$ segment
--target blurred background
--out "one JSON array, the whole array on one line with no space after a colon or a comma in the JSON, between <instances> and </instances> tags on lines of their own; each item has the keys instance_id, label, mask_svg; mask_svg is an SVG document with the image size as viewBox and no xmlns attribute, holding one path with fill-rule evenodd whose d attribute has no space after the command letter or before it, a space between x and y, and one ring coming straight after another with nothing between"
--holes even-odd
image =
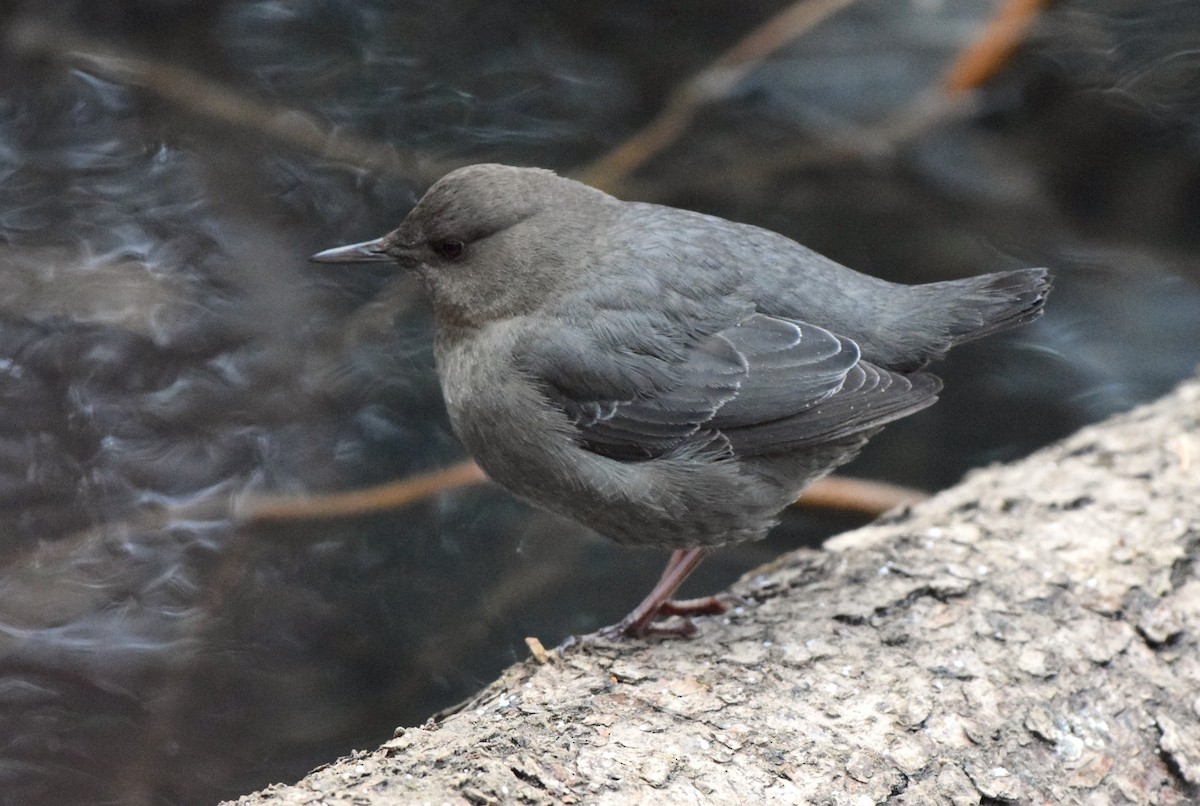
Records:
<instances>
[{"instance_id":1,"label":"blurred background","mask_svg":"<svg viewBox=\"0 0 1200 806\"><path fill-rule=\"evenodd\" d=\"M1057 286L1043 320L1005 336L962 347L937 368L947 387L939 405L889 428L846 473L935 491L984 463L1014 458L1079 427L1164 393L1200 363L1200 3L1100 0L697 0L384 2L380 0L9 0L0 18L0 803L204 804L287 779L459 701L526 654L525 635L549 645L619 619L655 580L666 554L619 548L485 485L451 489L396 511L329 520L238 526L230 503L251 492L302 494L354 489L456 464L465 458L448 428L432 364L429 307L415 282L386 268L309 265L309 253L388 232L444 170L479 160L538 165L581 177L620 196L690 208L775 229L857 269L900 282L924 282L1031 264L1053 267ZM796 509L766 543L721 550L690 583L687 593L712 592L769 557L864 522L860 516Z\"/></svg>"}]
</instances>

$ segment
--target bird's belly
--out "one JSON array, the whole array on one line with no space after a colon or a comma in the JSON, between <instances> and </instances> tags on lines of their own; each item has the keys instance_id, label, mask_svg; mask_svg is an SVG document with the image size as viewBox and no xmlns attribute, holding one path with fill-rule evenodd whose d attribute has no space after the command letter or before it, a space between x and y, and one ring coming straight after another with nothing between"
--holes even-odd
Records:
<instances>
[{"instance_id":1,"label":"bird's belly","mask_svg":"<svg viewBox=\"0 0 1200 806\"><path fill-rule=\"evenodd\" d=\"M438 357L444 395L455 432L481 467L494 481L532 504L577 521L621 543L679 547L718 544L762 537L793 491L756 473L745 473L737 462L708 462L693 458L661 458L640 462L625 462L601 456L581 447L568 417L544 396L534 381L522 374L512 356L497 350L499 339L440 347Z\"/></svg>"},{"instance_id":2,"label":"bird's belly","mask_svg":"<svg viewBox=\"0 0 1200 806\"><path fill-rule=\"evenodd\" d=\"M576 447L570 435L571 425L560 411L551 406L534 383L523 374L501 331L488 338L465 339L452 345L439 345L437 357L444 398L455 433L482 468L497 482L519 494L544 482L546 476L561 476L570 465L569 453Z\"/></svg>"}]
</instances>

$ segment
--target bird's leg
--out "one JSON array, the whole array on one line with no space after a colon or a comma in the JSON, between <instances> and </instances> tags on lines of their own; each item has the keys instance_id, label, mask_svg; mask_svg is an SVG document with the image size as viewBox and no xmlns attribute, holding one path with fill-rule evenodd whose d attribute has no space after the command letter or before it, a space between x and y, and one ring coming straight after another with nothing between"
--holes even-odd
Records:
<instances>
[{"instance_id":1,"label":"bird's leg","mask_svg":"<svg viewBox=\"0 0 1200 806\"><path fill-rule=\"evenodd\" d=\"M683 558L687 551L684 549L676 549L673 552L660 576L659 583L666 579L673 569Z\"/></svg>"},{"instance_id":2,"label":"bird's leg","mask_svg":"<svg viewBox=\"0 0 1200 806\"><path fill-rule=\"evenodd\" d=\"M719 594L683 600L668 599L661 604L654 618L659 618L667 616L680 616L685 617L707 615L719 615L725 613L728 609L728 600L739 601L738 597L727 594ZM676 549L671 556L660 578L660 582L671 574L675 566L682 561L688 550L682 549Z\"/></svg>"},{"instance_id":3,"label":"bird's leg","mask_svg":"<svg viewBox=\"0 0 1200 806\"><path fill-rule=\"evenodd\" d=\"M619 623L601 632L606 637L636 637L659 631L651 625L670 603L670 598L691 573L696 569L710 551L707 547L677 550L670 559L659 581L642 602ZM667 631L688 634L695 630L689 623L679 630ZM676 614L674 609L667 614Z\"/></svg>"}]
</instances>

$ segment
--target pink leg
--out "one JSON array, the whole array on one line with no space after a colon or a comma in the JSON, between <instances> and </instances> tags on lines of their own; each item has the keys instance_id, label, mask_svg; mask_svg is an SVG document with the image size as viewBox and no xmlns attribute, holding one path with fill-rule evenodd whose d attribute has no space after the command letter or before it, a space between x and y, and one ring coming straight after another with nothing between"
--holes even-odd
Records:
<instances>
[{"instance_id":1,"label":"pink leg","mask_svg":"<svg viewBox=\"0 0 1200 806\"><path fill-rule=\"evenodd\" d=\"M671 573L673 568L682 560L687 550L683 549L676 549L673 552L660 576L659 582L661 583Z\"/></svg>"},{"instance_id":2,"label":"pink leg","mask_svg":"<svg viewBox=\"0 0 1200 806\"><path fill-rule=\"evenodd\" d=\"M605 637L636 637L644 635L651 631L652 623L663 612L671 597L684 581L700 564L710 551L707 547L677 550L672 556L662 576L656 585L640 604L618 624L601 631Z\"/></svg>"},{"instance_id":3,"label":"pink leg","mask_svg":"<svg viewBox=\"0 0 1200 806\"><path fill-rule=\"evenodd\" d=\"M661 604L656 617L679 616L719 615L727 612L729 600L740 601L735 597L726 594L722 595L713 595L684 600L669 599ZM660 578L660 582L668 577L676 565L682 561L688 550L683 549L677 549L672 554Z\"/></svg>"}]
</instances>

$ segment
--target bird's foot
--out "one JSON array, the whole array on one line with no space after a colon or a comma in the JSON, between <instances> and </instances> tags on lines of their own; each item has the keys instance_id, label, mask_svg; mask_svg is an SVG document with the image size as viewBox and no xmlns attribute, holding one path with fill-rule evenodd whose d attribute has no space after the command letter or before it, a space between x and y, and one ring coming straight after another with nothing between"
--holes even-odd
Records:
<instances>
[{"instance_id":1,"label":"bird's foot","mask_svg":"<svg viewBox=\"0 0 1200 806\"><path fill-rule=\"evenodd\" d=\"M700 615L716 615L726 612L729 597L712 596L696 599L675 601L670 598L684 580L700 563L709 552L707 547L678 550L673 554L656 586L638 606L619 623L602 629L580 640L619 641L632 638L653 637L691 637L698 630L690 617Z\"/></svg>"},{"instance_id":2,"label":"bird's foot","mask_svg":"<svg viewBox=\"0 0 1200 806\"><path fill-rule=\"evenodd\" d=\"M698 630L693 617L722 615L734 608L746 606L748 600L731 593L721 593L716 595L684 600L669 600L662 603L656 612L647 619L636 611L618 623L597 631L594 635L603 640L617 641L633 638L656 637L676 638L694 636Z\"/></svg>"},{"instance_id":3,"label":"bird's foot","mask_svg":"<svg viewBox=\"0 0 1200 806\"><path fill-rule=\"evenodd\" d=\"M656 619L666 616L685 616L683 617L722 615L729 611L731 607L743 606L748 603L742 598L730 593L723 593L714 595L684 600L669 600L664 602L656 615Z\"/></svg>"},{"instance_id":4,"label":"bird's foot","mask_svg":"<svg viewBox=\"0 0 1200 806\"><path fill-rule=\"evenodd\" d=\"M698 629L690 617L682 615L664 614L665 618L656 618L643 622L636 622L628 617L620 622L601 629L591 635L605 641L621 641L644 638L686 638L695 635Z\"/></svg>"}]
</instances>

